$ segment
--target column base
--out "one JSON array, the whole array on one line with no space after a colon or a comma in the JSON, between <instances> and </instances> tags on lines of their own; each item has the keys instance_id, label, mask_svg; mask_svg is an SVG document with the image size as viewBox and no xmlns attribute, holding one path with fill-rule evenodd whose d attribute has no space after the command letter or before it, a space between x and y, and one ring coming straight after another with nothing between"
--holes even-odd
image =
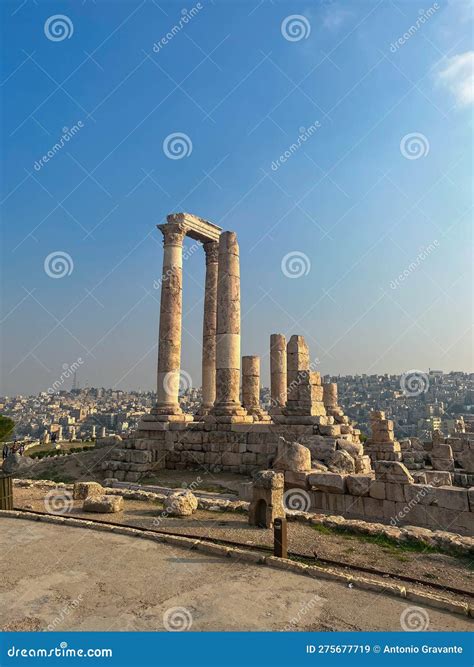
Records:
<instances>
[{"instance_id":1,"label":"column base","mask_svg":"<svg viewBox=\"0 0 474 667\"><path fill-rule=\"evenodd\" d=\"M202 404L198 410L195 414L195 417L203 417L209 414L213 408L213 404Z\"/></svg>"},{"instance_id":2,"label":"column base","mask_svg":"<svg viewBox=\"0 0 474 667\"><path fill-rule=\"evenodd\" d=\"M221 415L209 414L203 417L203 422L211 424L253 424L255 420L253 416L249 415Z\"/></svg>"},{"instance_id":3,"label":"column base","mask_svg":"<svg viewBox=\"0 0 474 667\"><path fill-rule=\"evenodd\" d=\"M255 422L271 422L271 415L261 408L257 407L255 408L246 408L249 415L253 417Z\"/></svg>"}]
</instances>

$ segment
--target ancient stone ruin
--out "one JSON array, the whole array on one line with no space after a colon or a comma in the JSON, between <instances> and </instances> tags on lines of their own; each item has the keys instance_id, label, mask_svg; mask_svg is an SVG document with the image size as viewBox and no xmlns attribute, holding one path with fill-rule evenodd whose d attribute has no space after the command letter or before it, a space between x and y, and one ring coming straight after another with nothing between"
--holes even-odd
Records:
<instances>
[{"instance_id":1,"label":"ancient stone ruin","mask_svg":"<svg viewBox=\"0 0 474 667\"><path fill-rule=\"evenodd\" d=\"M239 248L236 235L194 215L179 213L169 215L166 223L158 226L163 235L164 248L161 290L156 404L148 415L144 416L135 434L119 443L103 466L107 477L135 483L156 469L191 469L252 475L254 479L255 522L270 524L278 510L267 510L266 519L255 509L259 501L275 506L270 496L284 497L282 488L303 490L307 511L330 512L350 517L404 524L408 523L472 535L474 502L472 488L474 481L473 444L468 435L445 442L437 441L431 452L411 440L400 443L395 439L393 422L382 412L374 412L371 421L371 434L363 446L358 430L338 405L337 384L322 384L303 336L293 335L287 340L283 334L270 334L271 407L268 413L260 405L260 359L256 356L241 357L240 344L241 321ZM184 413L179 403L181 360L183 242L185 235L201 243L205 254L206 264L202 349L202 405L195 415ZM273 471L277 477L265 475L260 471Z\"/></svg>"}]
</instances>

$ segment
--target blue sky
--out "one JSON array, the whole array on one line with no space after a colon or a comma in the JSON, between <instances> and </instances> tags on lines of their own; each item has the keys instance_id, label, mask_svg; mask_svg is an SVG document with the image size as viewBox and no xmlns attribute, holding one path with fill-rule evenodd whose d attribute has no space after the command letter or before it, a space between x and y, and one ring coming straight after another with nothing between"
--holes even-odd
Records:
<instances>
[{"instance_id":1,"label":"blue sky","mask_svg":"<svg viewBox=\"0 0 474 667\"><path fill-rule=\"evenodd\" d=\"M238 233L241 250L242 296L242 353L262 355L262 384L268 384L268 345L271 332L304 334L322 373L403 372L409 369L471 370L472 245L472 20L468 2L331 2L182 2L126 1L2 2L3 57L2 68L2 393L44 392L61 373L63 366L81 358L80 385L154 388L159 292L152 284L161 277L161 235L155 228L172 211L190 211ZM204 261L200 250L184 263L183 367L199 387ZM46 257L65 252L67 275L52 278ZM184 135L185 156L170 160L165 149L174 133ZM75 133L48 162L38 163L67 132ZM165 44L161 39L178 25Z\"/></svg>"}]
</instances>

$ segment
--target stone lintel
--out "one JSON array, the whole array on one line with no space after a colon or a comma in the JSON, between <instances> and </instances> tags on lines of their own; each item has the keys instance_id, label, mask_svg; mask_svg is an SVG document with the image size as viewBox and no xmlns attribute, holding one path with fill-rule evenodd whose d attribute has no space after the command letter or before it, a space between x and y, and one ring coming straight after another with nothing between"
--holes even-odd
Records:
<instances>
[{"instance_id":1,"label":"stone lintel","mask_svg":"<svg viewBox=\"0 0 474 667\"><path fill-rule=\"evenodd\" d=\"M218 241L222 230L222 228L204 219L189 213L184 212L182 213L175 213L167 215L167 223L182 223L186 228L186 235L195 240L205 243L209 241Z\"/></svg>"}]
</instances>

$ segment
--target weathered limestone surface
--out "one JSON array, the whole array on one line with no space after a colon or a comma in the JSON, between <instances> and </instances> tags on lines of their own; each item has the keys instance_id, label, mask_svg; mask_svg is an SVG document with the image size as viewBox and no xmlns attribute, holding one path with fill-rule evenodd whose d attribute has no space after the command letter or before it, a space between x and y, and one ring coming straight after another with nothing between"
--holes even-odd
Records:
<instances>
[{"instance_id":1,"label":"weathered limestone surface","mask_svg":"<svg viewBox=\"0 0 474 667\"><path fill-rule=\"evenodd\" d=\"M287 424L309 423L319 423L318 417L327 417L323 402L323 390L319 373L310 369L310 359L308 346L302 336L293 335L287 345L287 403L283 411Z\"/></svg>"},{"instance_id":2,"label":"weathered limestone surface","mask_svg":"<svg viewBox=\"0 0 474 667\"><path fill-rule=\"evenodd\" d=\"M104 490L101 484L94 482L78 482L74 484L73 491L73 500L84 500L87 498L104 494Z\"/></svg>"},{"instance_id":3,"label":"weathered limestone surface","mask_svg":"<svg viewBox=\"0 0 474 667\"><path fill-rule=\"evenodd\" d=\"M264 421L269 422L271 417L260 407L260 358L257 356L244 356L242 359L242 403L248 414L254 417L254 420L260 422Z\"/></svg>"},{"instance_id":4,"label":"weathered limestone surface","mask_svg":"<svg viewBox=\"0 0 474 667\"><path fill-rule=\"evenodd\" d=\"M271 408L270 413L273 415L281 415L287 400L287 345L285 336L282 334L272 334L270 338L270 377L271 399Z\"/></svg>"},{"instance_id":5,"label":"weathered limestone surface","mask_svg":"<svg viewBox=\"0 0 474 667\"><path fill-rule=\"evenodd\" d=\"M183 491L179 491L171 494L165 499L164 508L165 513L171 516L188 516L197 510L198 504L196 496L190 491L185 490Z\"/></svg>"},{"instance_id":6,"label":"weathered limestone surface","mask_svg":"<svg viewBox=\"0 0 474 667\"><path fill-rule=\"evenodd\" d=\"M255 474L252 492L252 499L249 508L249 524L267 528L272 527L275 518L285 518L285 510L283 502L284 482L284 478L283 474L272 470L263 470Z\"/></svg>"},{"instance_id":7,"label":"weathered limestone surface","mask_svg":"<svg viewBox=\"0 0 474 667\"><path fill-rule=\"evenodd\" d=\"M207 415L214 404L216 393L216 345L217 323L217 295L218 273L218 244L215 240L203 244L206 258L206 269L203 324L202 369L202 405L198 415Z\"/></svg>"},{"instance_id":8,"label":"weathered limestone surface","mask_svg":"<svg viewBox=\"0 0 474 667\"><path fill-rule=\"evenodd\" d=\"M87 512L98 513L115 513L121 511L123 508L123 497L115 495L93 495L86 498L83 503L83 510Z\"/></svg>"},{"instance_id":9,"label":"weathered limestone surface","mask_svg":"<svg viewBox=\"0 0 474 667\"><path fill-rule=\"evenodd\" d=\"M392 420L386 420L384 411L373 411L371 415L371 436L364 444L364 450L370 457L373 463L380 460L385 461L401 461L402 457L400 443L394 438L394 425Z\"/></svg>"},{"instance_id":10,"label":"weathered limestone surface","mask_svg":"<svg viewBox=\"0 0 474 667\"><path fill-rule=\"evenodd\" d=\"M179 222L158 225L158 229L162 232L164 249L161 289L157 385L157 403L153 411L154 415L165 417L183 415L178 400L180 376L182 316L182 261L183 241L186 234L186 226Z\"/></svg>"},{"instance_id":11,"label":"weathered limestone surface","mask_svg":"<svg viewBox=\"0 0 474 667\"><path fill-rule=\"evenodd\" d=\"M219 241L217 301L216 377L216 400L211 413L219 421L248 421L252 422L253 418L248 416L240 401L240 281L239 248L235 232L222 232Z\"/></svg>"},{"instance_id":12,"label":"weathered limestone surface","mask_svg":"<svg viewBox=\"0 0 474 667\"><path fill-rule=\"evenodd\" d=\"M278 449L276 458L273 467L278 470L285 470L297 472L302 472L311 470L311 453L308 448L296 442L287 442L284 437L280 437L278 443Z\"/></svg>"}]
</instances>

